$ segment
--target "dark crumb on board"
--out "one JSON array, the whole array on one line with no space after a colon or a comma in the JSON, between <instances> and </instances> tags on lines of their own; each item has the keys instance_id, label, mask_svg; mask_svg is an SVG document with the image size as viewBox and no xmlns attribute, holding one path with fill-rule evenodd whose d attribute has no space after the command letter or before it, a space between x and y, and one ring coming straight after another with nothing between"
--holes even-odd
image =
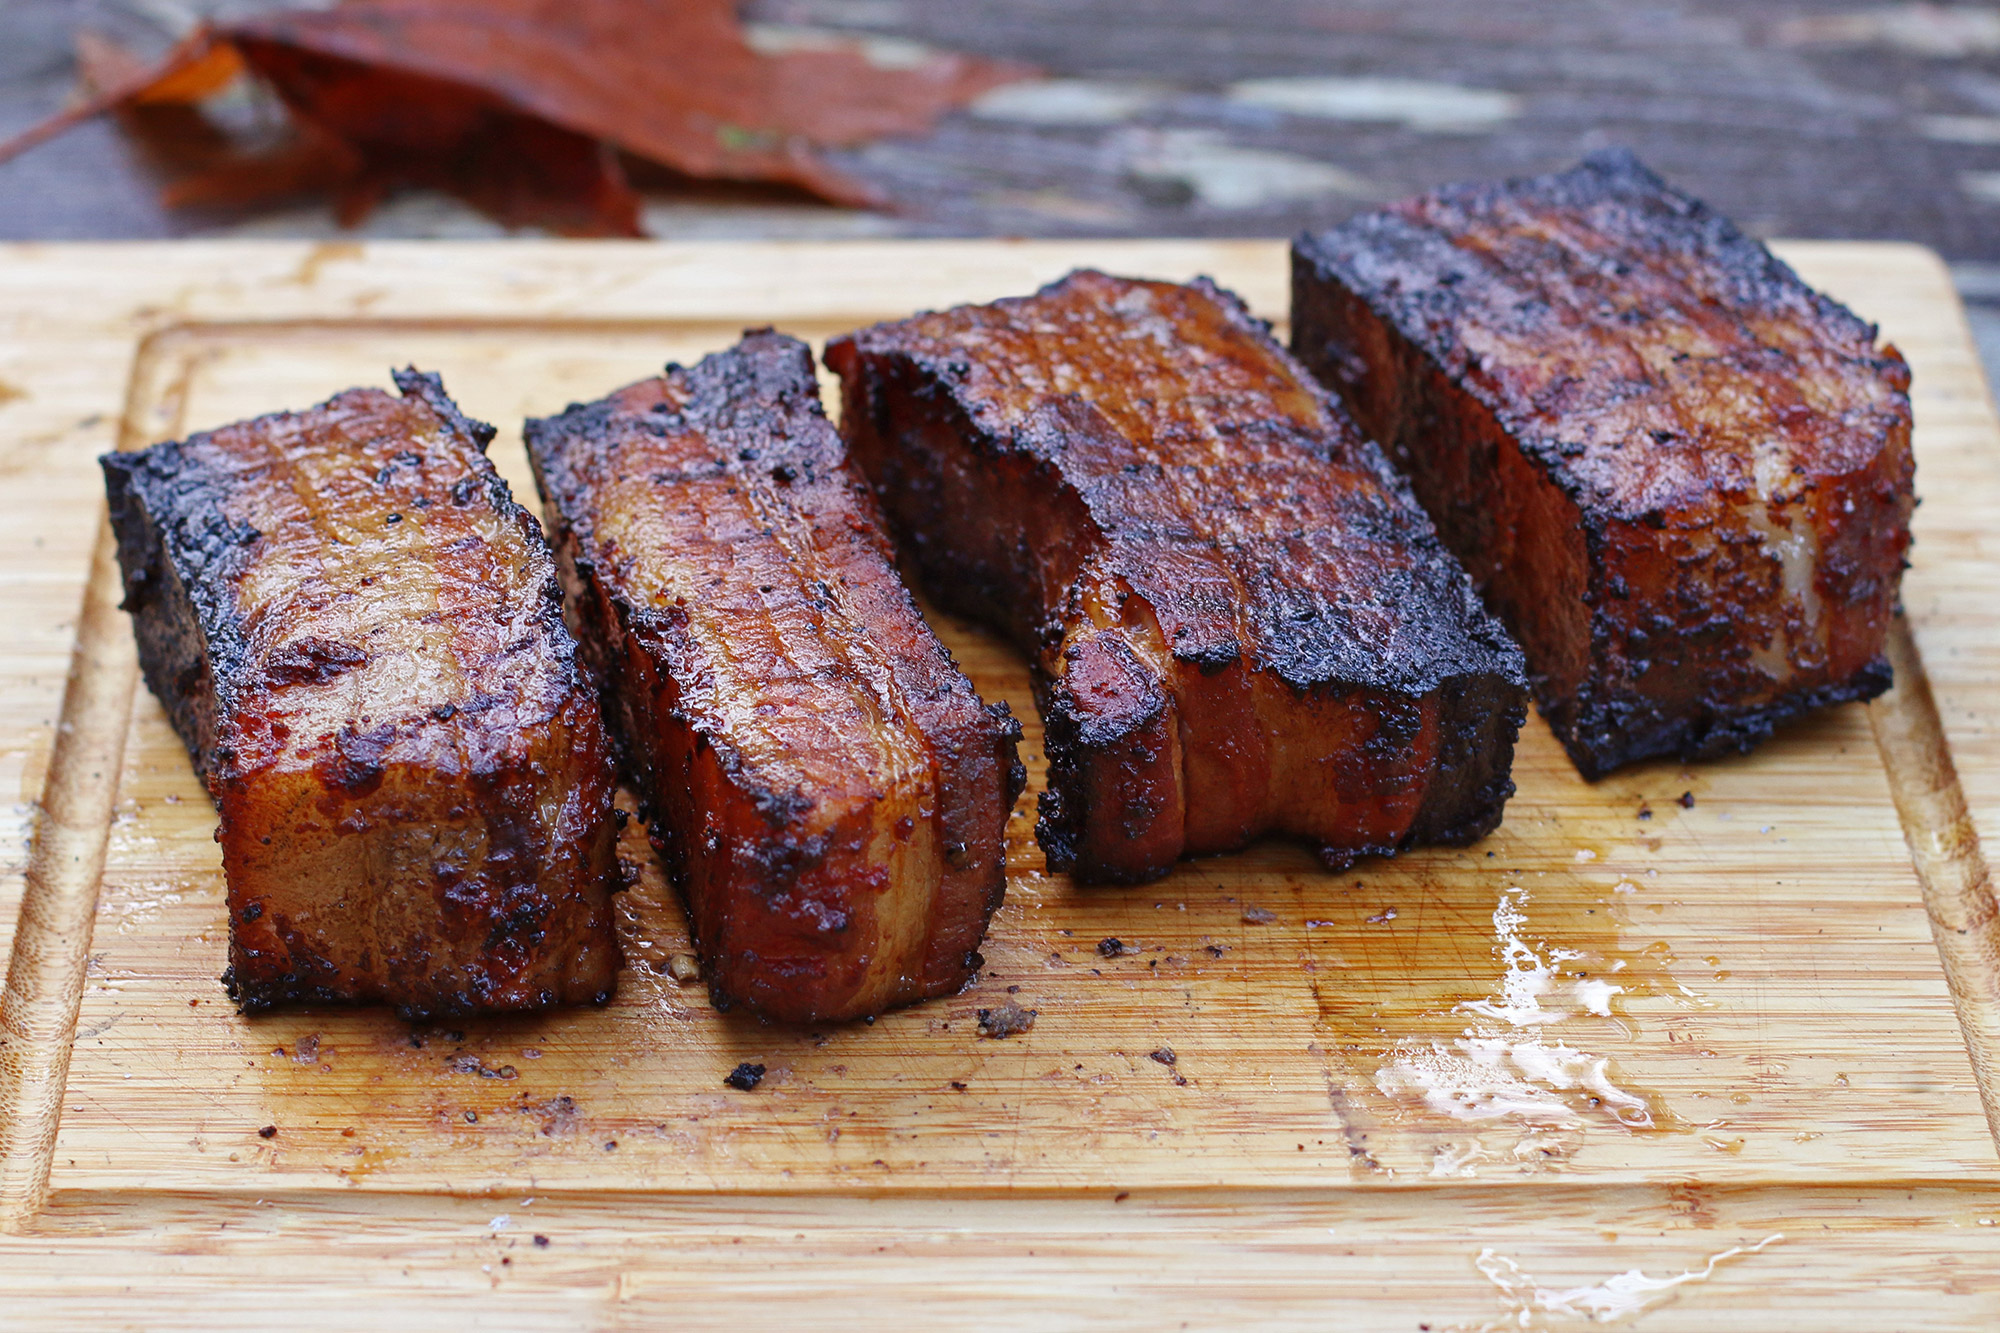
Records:
<instances>
[{"instance_id":1,"label":"dark crumb on board","mask_svg":"<svg viewBox=\"0 0 2000 1333\"><path fill-rule=\"evenodd\" d=\"M1203 946L1203 951L1214 959L1221 959L1227 951L1227 946L1212 943Z\"/></svg>"},{"instance_id":2,"label":"dark crumb on board","mask_svg":"<svg viewBox=\"0 0 2000 1333\"><path fill-rule=\"evenodd\" d=\"M967 1090L968 1085L961 1081L955 1080L951 1080L949 1085L954 1091L963 1092Z\"/></svg>"},{"instance_id":3,"label":"dark crumb on board","mask_svg":"<svg viewBox=\"0 0 2000 1333\"><path fill-rule=\"evenodd\" d=\"M1678 799L1679 805L1685 809L1691 809L1695 808L1696 802L1694 795L1691 791L1684 791Z\"/></svg>"},{"instance_id":4,"label":"dark crumb on board","mask_svg":"<svg viewBox=\"0 0 2000 1333\"><path fill-rule=\"evenodd\" d=\"M539 1133L549 1137L565 1137L575 1133L583 1118L579 1106L573 1098L567 1095L558 1095L542 1102L518 1107L520 1113L539 1122Z\"/></svg>"},{"instance_id":5,"label":"dark crumb on board","mask_svg":"<svg viewBox=\"0 0 2000 1333\"><path fill-rule=\"evenodd\" d=\"M1150 1052L1148 1058L1163 1065L1171 1067L1177 1065L1177 1056L1171 1047L1163 1046Z\"/></svg>"},{"instance_id":6,"label":"dark crumb on board","mask_svg":"<svg viewBox=\"0 0 2000 1333\"><path fill-rule=\"evenodd\" d=\"M267 1140L274 1139L278 1132L276 1125L266 1125L257 1131L260 1138Z\"/></svg>"},{"instance_id":7,"label":"dark crumb on board","mask_svg":"<svg viewBox=\"0 0 2000 1333\"><path fill-rule=\"evenodd\" d=\"M1653 813L1649 805L1642 804L1637 813L1637 819L1644 821L1652 820Z\"/></svg>"},{"instance_id":8,"label":"dark crumb on board","mask_svg":"<svg viewBox=\"0 0 2000 1333\"><path fill-rule=\"evenodd\" d=\"M1276 914L1262 907L1253 905L1245 905L1241 911L1241 919L1245 924L1266 925L1274 923L1277 919Z\"/></svg>"},{"instance_id":9,"label":"dark crumb on board","mask_svg":"<svg viewBox=\"0 0 2000 1333\"><path fill-rule=\"evenodd\" d=\"M977 1010L978 1030L982 1037L992 1039L1004 1039L1030 1030L1034 1025L1038 1014L1038 1010L1022 1008L1010 1000L997 1008Z\"/></svg>"},{"instance_id":10,"label":"dark crumb on board","mask_svg":"<svg viewBox=\"0 0 2000 1333\"><path fill-rule=\"evenodd\" d=\"M532 1238L532 1243L538 1248L547 1248L550 1244L549 1238L545 1235L541 1234L535 1234Z\"/></svg>"},{"instance_id":11,"label":"dark crumb on board","mask_svg":"<svg viewBox=\"0 0 2000 1333\"><path fill-rule=\"evenodd\" d=\"M741 1062L723 1080L724 1084L738 1090L747 1092L755 1089L761 1082L766 1072L766 1066L760 1063Z\"/></svg>"},{"instance_id":12,"label":"dark crumb on board","mask_svg":"<svg viewBox=\"0 0 2000 1333\"><path fill-rule=\"evenodd\" d=\"M1124 953L1125 947L1122 941L1116 937L1105 937L1096 944L1096 951L1101 957L1112 958L1120 956Z\"/></svg>"}]
</instances>

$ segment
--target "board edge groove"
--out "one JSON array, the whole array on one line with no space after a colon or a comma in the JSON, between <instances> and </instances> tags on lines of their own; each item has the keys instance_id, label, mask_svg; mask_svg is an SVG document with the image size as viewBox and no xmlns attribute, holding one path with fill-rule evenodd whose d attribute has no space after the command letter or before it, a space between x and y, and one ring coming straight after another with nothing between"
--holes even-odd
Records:
<instances>
[{"instance_id":1,"label":"board edge groove","mask_svg":"<svg viewBox=\"0 0 2000 1333\"><path fill-rule=\"evenodd\" d=\"M1901 613L1893 620L1887 647L1894 675L1892 689L1867 706L1871 727L1884 766L1967 1049L1990 1131L2000 1151L2000 906L1915 639Z\"/></svg>"}]
</instances>

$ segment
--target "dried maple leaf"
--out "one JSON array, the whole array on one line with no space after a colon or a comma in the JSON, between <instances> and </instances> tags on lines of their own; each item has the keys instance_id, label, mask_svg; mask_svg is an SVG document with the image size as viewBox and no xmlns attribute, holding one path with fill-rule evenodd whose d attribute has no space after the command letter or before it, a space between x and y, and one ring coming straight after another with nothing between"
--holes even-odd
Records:
<instances>
[{"instance_id":1,"label":"dried maple leaf","mask_svg":"<svg viewBox=\"0 0 2000 1333\"><path fill-rule=\"evenodd\" d=\"M621 151L692 177L782 183L839 203L880 205L870 187L828 164L820 150L928 128L941 113L1026 72L1021 68L955 55L935 55L906 68L882 69L854 48L762 54L747 41L731 0L350 0L331 11L275 11L210 29L182 44L147 80L129 79L63 119L141 100L181 100L212 84L233 57L272 86L301 126L300 142L284 155L286 189L314 179L341 194L343 217L357 217L385 192L408 184L446 188L507 222L535 222L582 234L638 234L638 201L617 160ZM181 201L243 200L258 184L256 159L229 165L227 186L196 178L169 189Z\"/></svg>"}]
</instances>

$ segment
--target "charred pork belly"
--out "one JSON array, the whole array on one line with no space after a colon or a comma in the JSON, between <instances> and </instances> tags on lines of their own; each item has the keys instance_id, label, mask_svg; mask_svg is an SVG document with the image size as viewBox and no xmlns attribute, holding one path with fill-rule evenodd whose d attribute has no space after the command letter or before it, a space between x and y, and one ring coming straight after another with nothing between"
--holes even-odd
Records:
<instances>
[{"instance_id":1,"label":"charred pork belly","mask_svg":"<svg viewBox=\"0 0 2000 1333\"><path fill-rule=\"evenodd\" d=\"M431 374L397 373L400 395L352 389L309 411L268 416L101 460L142 667L218 805L231 932L229 986L247 1010L300 1001L387 1001L412 1016L524 1009L609 998L620 961L610 906L616 871L610 752L596 698L574 661L553 560L535 519L515 503L483 453L492 429L464 418Z\"/></svg>"},{"instance_id":2,"label":"charred pork belly","mask_svg":"<svg viewBox=\"0 0 2000 1333\"><path fill-rule=\"evenodd\" d=\"M1591 778L1644 756L1702 757L1751 748L1785 719L1816 706L1877 695L1890 681L1883 640L1897 597L1913 502L1907 367L1893 348L1876 348L1876 330L1804 283L1759 243L1622 152L1603 153L1560 175L1440 190L1297 241L1293 254L1293 347L1405 469L1445 537L1526 649L1539 706L1581 771Z\"/></svg>"},{"instance_id":3,"label":"charred pork belly","mask_svg":"<svg viewBox=\"0 0 2000 1333\"><path fill-rule=\"evenodd\" d=\"M1078 272L1034 295L878 325L831 343L826 361L844 379L845 431L923 578L941 602L1002 628L1031 655L1050 771L1036 831L1051 866L1086 880L1136 882L1165 874L1180 857L1233 850L1268 831L1314 842L1330 866L1424 842L1470 842L1499 822L1525 697L1520 656L1378 450L1233 296L1202 280L1186 287Z\"/></svg>"},{"instance_id":4,"label":"charred pork belly","mask_svg":"<svg viewBox=\"0 0 2000 1333\"><path fill-rule=\"evenodd\" d=\"M654 835L686 904L714 998L796 1022L856 1017L963 988L981 962L976 951L1004 889L1004 826L1025 779L1015 753L1019 727L1002 705L986 707L925 623L895 569L877 508L821 407L809 348L767 330L727 351L527 426L527 438L586 654L604 683L629 766L652 808Z\"/></svg>"}]
</instances>

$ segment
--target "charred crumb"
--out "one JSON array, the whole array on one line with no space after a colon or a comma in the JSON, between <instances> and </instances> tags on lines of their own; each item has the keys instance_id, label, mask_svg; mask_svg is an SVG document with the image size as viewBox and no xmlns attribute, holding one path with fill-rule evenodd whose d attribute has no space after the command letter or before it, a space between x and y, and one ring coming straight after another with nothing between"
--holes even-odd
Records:
<instances>
[{"instance_id":1,"label":"charred crumb","mask_svg":"<svg viewBox=\"0 0 2000 1333\"><path fill-rule=\"evenodd\" d=\"M1105 937L1096 944L1096 952L1101 956L1107 958L1114 958L1123 955L1127 950L1123 942L1118 937Z\"/></svg>"},{"instance_id":2,"label":"charred crumb","mask_svg":"<svg viewBox=\"0 0 2000 1333\"><path fill-rule=\"evenodd\" d=\"M982 1038L1001 1040L1032 1030L1038 1015L1036 1009L1024 1009L1011 1000L995 1008L977 1010L977 1022L979 1034Z\"/></svg>"},{"instance_id":3,"label":"charred crumb","mask_svg":"<svg viewBox=\"0 0 2000 1333\"><path fill-rule=\"evenodd\" d=\"M269 1140L273 1139L277 1136L278 1130L275 1125L266 1125L257 1131L259 1137L265 1140Z\"/></svg>"},{"instance_id":4,"label":"charred crumb","mask_svg":"<svg viewBox=\"0 0 2000 1333\"><path fill-rule=\"evenodd\" d=\"M1227 946L1211 943L1203 946L1203 951L1213 959L1221 959L1227 951Z\"/></svg>"},{"instance_id":5,"label":"charred crumb","mask_svg":"<svg viewBox=\"0 0 2000 1333\"><path fill-rule=\"evenodd\" d=\"M452 1056L446 1060L445 1067L450 1073L473 1074L485 1079L512 1080L519 1076L515 1066L508 1064L496 1067L487 1064L477 1056L468 1053Z\"/></svg>"},{"instance_id":6,"label":"charred crumb","mask_svg":"<svg viewBox=\"0 0 2000 1333\"><path fill-rule=\"evenodd\" d=\"M1677 802L1683 809L1692 809L1696 807L1696 800L1694 795L1691 790L1682 793Z\"/></svg>"},{"instance_id":7,"label":"charred crumb","mask_svg":"<svg viewBox=\"0 0 2000 1333\"><path fill-rule=\"evenodd\" d=\"M1148 1058L1163 1065L1172 1067L1177 1065L1177 1056L1171 1047L1163 1046L1150 1052Z\"/></svg>"},{"instance_id":8,"label":"charred crumb","mask_svg":"<svg viewBox=\"0 0 2000 1333\"><path fill-rule=\"evenodd\" d=\"M725 1085L740 1091L749 1092L758 1087L766 1073L766 1065L759 1063L741 1062L722 1080Z\"/></svg>"},{"instance_id":9,"label":"charred crumb","mask_svg":"<svg viewBox=\"0 0 2000 1333\"><path fill-rule=\"evenodd\" d=\"M953 1091L962 1092L967 1090L968 1086L965 1082L957 1080L951 1080L949 1084Z\"/></svg>"},{"instance_id":10,"label":"charred crumb","mask_svg":"<svg viewBox=\"0 0 2000 1333\"><path fill-rule=\"evenodd\" d=\"M539 1122L539 1131L543 1136L558 1137L574 1134L582 1121L582 1113L575 1099L567 1094L554 1096L539 1103L519 1106L519 1112Z\"/></svg>"},{"instance_id":11,"label":"charred crumb","mask_svg":"<svg viewBox=\"0 0 2000 1333\"><path fill-rule=\"evenodd\" d=\"M550 1240L546 1235L537 1233L533 1235L532 1242L536 1248L549 1248Z\"/></svg>"},{"instance_id":12,"label":"charred crumb","mask_svg":"<svg viewBox=\"0 0 2000 1333\"><path fill-rule=\"evenodd\" d=\"M1637 813L1637 819L1644 821L1650 821L1653 817L1653 813L1649 805L1642 804Z\"/></svg>"}]
</instances>

